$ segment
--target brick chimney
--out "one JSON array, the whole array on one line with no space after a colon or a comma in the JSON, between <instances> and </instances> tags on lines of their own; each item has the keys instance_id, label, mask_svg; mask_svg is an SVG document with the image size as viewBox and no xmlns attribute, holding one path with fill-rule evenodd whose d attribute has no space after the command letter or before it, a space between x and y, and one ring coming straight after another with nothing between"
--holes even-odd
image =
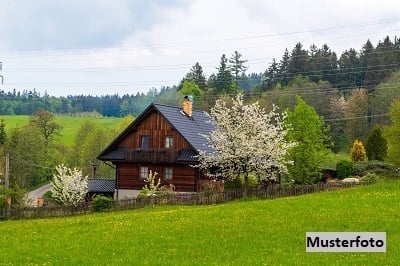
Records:
<instances>
[{"instance_id":1,"label":"brick chimney","mask_svg":"<svg viewBox=\"0 0 400 266\"><path fill-rule=\"evenodd\" d=\"M190 118L192 118L192 103L193 97L189 95L186 95L184 98L182 105L183 112Z\"/></svg>"}]
</instances>

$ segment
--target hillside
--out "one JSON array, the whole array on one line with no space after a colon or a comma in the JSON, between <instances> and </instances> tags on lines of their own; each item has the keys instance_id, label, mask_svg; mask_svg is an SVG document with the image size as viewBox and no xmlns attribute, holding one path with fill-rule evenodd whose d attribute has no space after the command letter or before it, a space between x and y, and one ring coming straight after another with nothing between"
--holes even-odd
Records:
<instances>
[{"instance_id":1,"label":"hillside","mask_svg":"<svg viewBox=\"0 0 400 266\"><path fill-rule=\"evenodd\" d=\"M398 222L400 211L396 202L400 201L399 180L369 186L265 201L241 201L218 205L204 206L169 206L65 218L24 221L8 221L0 223L0 252L4 264L26 265L28 264L79 265L300 265L396 265L400 254L400 223ZM305 253L305 233L318 231L335 232L387 232L387 253Z\"/></svg>"},{"instance_id":2,"label":"hillside","mask_svg":"<svg viewBox=\"0 0 400 266\"><path fill-rule=\"evenodd\" d=\"M109 117L83 117L61 116L56 116L56 122L62 126L61 137L60 141L68 146L72 146L74 141L75 136L81 125L88 119L93 121L103 129L111 129L116 127L118 128L123 118ZM22 115L0 115L0 119L4 119L6 125L5 130L8 135L14 128L22 126L28 122L30 116Z\"/></svg>"}]
</instances>

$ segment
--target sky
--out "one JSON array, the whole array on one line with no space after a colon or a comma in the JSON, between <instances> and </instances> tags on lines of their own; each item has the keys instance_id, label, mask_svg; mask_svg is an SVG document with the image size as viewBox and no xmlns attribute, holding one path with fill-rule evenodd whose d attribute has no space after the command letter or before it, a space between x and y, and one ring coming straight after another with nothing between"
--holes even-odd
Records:
<instances>
[{"instance_id":1,"label":"sky","mask_svg":"<svg viewBox=\"0 0 400 266\"><path fill-rule=\"evenodd\" d=\"M217 71L222 53L229 57L237 50L247 62L247 73L263 73L274 57L279 62L286 48L290 52L299 41L306 50L313 44L320 48L325 43L339 55L352 47L359 52L368 39L375 46L388 35L392 40L400 34L400 0L321 0L317 1L275 0L125 0L2 0L0 4L0 55L2 83L0 79L0 90L9 91L35 90L40 93L52 96L134 94L154 88L177 85L196 62L200 63L207 78Z\"/></svg>"}]
</instances>

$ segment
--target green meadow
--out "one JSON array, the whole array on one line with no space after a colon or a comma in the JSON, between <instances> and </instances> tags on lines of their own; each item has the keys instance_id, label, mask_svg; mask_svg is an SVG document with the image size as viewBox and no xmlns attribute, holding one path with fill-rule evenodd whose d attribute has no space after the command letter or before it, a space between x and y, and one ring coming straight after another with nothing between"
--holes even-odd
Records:
<instances>
[{"instance_id":1,"label":"green meadow","mask_svg":"<svg viewBox=\"0 0 400 266\"><path fill-rule=\"evenodd\" d=\"M104 129L112 129L116 128L118 129L123 118L107 117L83 117L61 116L56 116L56 122L62 126L61 135L61 142L68 146L72 146L74 142L75 136L80 127L85 121L89 119L94 122L99 126ZM6 125L5 129L7 133L10 133L12 129L25 125L29 120L30 116L22 115L1 115L0 119L4 119Z\"/></svg>"},{"instance_id":2,"label":"green meadow","mask_svg":"<svg viewBox=\"0 0 400 266\"><path fill-rule=\"evenodd\" d=\"M0 222L0 265L397 265L400 257L400 207L400 181L389 181L367 186L272 200L242 200L219 205L199 206L169 206L114 212L94 214L72 217L35 220L7 221ZM387 253L305 253L305 236L306 232L387 232Z\"/></svg>"}]
</instances>

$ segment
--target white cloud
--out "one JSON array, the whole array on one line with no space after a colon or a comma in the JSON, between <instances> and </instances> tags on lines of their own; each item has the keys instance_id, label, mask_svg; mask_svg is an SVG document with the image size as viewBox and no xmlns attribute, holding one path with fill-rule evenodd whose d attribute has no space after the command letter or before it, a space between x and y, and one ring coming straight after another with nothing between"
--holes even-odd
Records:
<instances>
[{"instance_id":1,"label":"white cloud","mask_svg":"<svg viewBox=\"0 0 400 266\"><path fill-rule=\"evenodd\" d=\"M266 69L272 58L280 59L285 49L291 50L298 41L307 49L313 42L319 47L326 42L338 54L349 48L359 50L369 37L374 44L388 35L394 37L400 28L400 18L397 13L400 5L397 1L330 1L258 0L242 1L237 0L209 1L205 0L187 1L145 1L137 0L95 1L7 0L0 11L0 32L4 33L0 46L0 59L3 63L4 84L0 89L10 90L35 89L42 91L46 90L51 95L81 94L134 93L139 90L145 91L152 87L176 84L197 61L202 65L207 75L215 72L222 54L229 56L236 50L242 54L244 59L248 59L249 72L260 72Z\"/></svg>"}]
</instances>

